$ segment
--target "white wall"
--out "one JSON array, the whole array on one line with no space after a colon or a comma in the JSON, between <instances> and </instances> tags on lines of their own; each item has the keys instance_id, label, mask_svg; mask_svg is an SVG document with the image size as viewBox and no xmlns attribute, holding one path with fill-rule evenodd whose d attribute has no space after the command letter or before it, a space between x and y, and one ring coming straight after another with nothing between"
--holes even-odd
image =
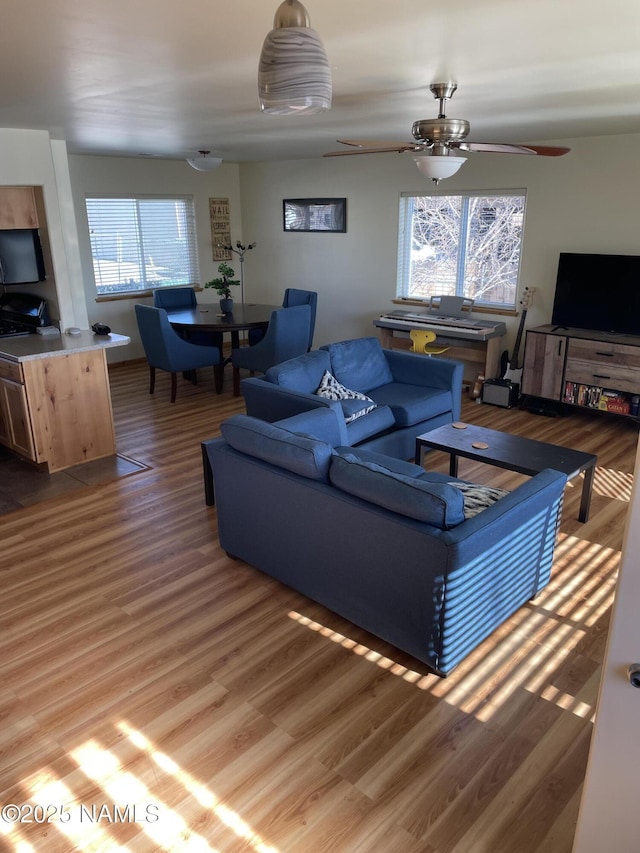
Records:
<instances>
[{"instance_id":1,"label":"white wall","mask_svg":"<svg viewBox=\"0 0 640 853\"><path fill-rule=\"evenodd\" d=\"M209 197L226 197L230 200L231 236L234 242L242 237L242 222L238 170L237 164L223 163L220 168L210 173L196 171L184 161L149 158L102 157L70 155L69 163L78 228L79 249L83 273L84 289L89 325L97 321L106 323L115 332L132 337L132 344L125 349L107 351L110 361L119 361L144 357L135 322L134 303L139 302L151 303L153 299L139 297L97 302L85 204L85 198L96 193L114 194L143 193L162 195L192 195L195 203L198 250L202 283L216 276L218 262L212 259L212 244L209 215ZM198 295L199 301L217 301L220 297L212 290L206 290ZM239 276L239 266L233 267Z\"/></svg>"},{"instance_id":2,"label":"white wall","mask_svg":"<svg viewBox=\"0 0 640 853\"><path fill-rule=\"evenodd\" d=\"M391 153L326 159L242 164L240 171L244 239L259 243L246 261L246 290L255 301L278 302L284 287L297 286L319 291L319 300L315 344L376 332L371 323L380 312L389 309L395 292L397 247L398 200L401 191L429 191L431 184L419 174L411 158ZM640 192L640 172L632 167L640 142L640 135L562 141L573 149L567 156L556 158L500 154L472 154L457 175L439 184L439 193L463 189L526 188L527 208L520 284L537 288L526 326L550 321L559 251L582 251L640 254L637 215ZM282 226L282 199L289 197L347 197L347 234L284 233ZM511 346L519 318L507 318Z\"/></svg>"},{"instance_id":3,"label":"white wall","mask_svg":"<svg viewBox=\"0 0 640 853\"><path fill-rule=\"evenodd\" d=\"M629 685L627 666L640 661L640 622L637 611L640 598L640 574L638 570L638 555L640 548L640 487L636 478L631 497L616 593L601 682L596 717L573 851L577 853L601 853L607 849L615 853L636 853L639 848L636 812L640 787L640 764L637 760L637 752L640 715L640 690ZM634 469L640 469L640 447Z\"/></svg>"},{"instance_id":4,"label":"white wall","mask_svg":"<svg viewBox=\"0 0 640 853\"><path fill-rule=\"evenodd\" d=\"M131 300L96 303L84 202L85 195L95 192L193 193L196 203L202 281L214 276L208 215L208 197L230 197L233 240L258 243L245 259L246 299L279 305L287 285L317 290L319 298L315 345L354 336L374 334L373 319L391 306L396 280L398 204L400 191L428 191L431 186L407 155L384 154L325 159L224 165L212 173L199 173L181 161L133 158L70 156L69 161L89 324L99 319L136 342L125 351L110 354L115 358L141 357ZM640 239L637 232L637 200L640 196L640 172L632 167L640 141L640 134L562 141L573 149L569 155L558 158L497 154L472 154L457 175L439 185L440 194L461 189L527 189L527 208L520 284L537 288L526 322L529 327L550 321L559 251L582 251L640 254ZM347 197L347 233L341 234L284 233L282 225L282 199L293 197ZM509 349L513 342L519 318L507 317ZM203 302L218 299L214 292L206 291L198 295Z\"/></svg>"}]
</instances>

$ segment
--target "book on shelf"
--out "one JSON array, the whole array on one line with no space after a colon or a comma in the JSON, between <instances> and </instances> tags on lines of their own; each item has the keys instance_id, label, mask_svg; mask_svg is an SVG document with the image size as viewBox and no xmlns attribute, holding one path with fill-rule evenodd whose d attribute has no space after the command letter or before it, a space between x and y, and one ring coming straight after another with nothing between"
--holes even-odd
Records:
<instances>
[{"instance_id":1,"label":"book on shelf","mask_svg":"<svg viewBox=\"0 0 640 853\"><path fill-rule=\"evenodd\" d=\"M566 381L563 401L575 405L583 406L591 408L599 408L603 392L603 388L598 386L594 386Z\"/></svg>"},{"instance_id":2,"label":"book on shelf","mask_svg":"<svg viewBox=\"0 0 640 853\"><path fill-rule=\"evenodd\" d=\"M563 398L563 402L571 404L619 414L631 414L632 400L628 394L601 387L566 381ZM639 413L636 406L635 414Z\"/></svg>"}]
</instances>

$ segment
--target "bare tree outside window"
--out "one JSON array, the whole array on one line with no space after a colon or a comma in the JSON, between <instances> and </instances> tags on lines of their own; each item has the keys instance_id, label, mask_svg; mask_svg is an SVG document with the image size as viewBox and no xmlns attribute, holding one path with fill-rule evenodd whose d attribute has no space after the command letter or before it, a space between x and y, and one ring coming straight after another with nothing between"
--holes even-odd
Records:
<instances>
[{"instance_id":1,"label":"bare tree outside window","mask_svg":"<svg viewBox=\"0 0 640 853\"><path fill-rule=\"evenodd\" d=\"M505 307L515 307L523 235L525 195L520 191L513 194L478 195L464 194L445 196L402 196L400 203L400 223L397 297L427 299L433 295L457 295L474 299L475 303Z\"/></svg>"}]
</instances>

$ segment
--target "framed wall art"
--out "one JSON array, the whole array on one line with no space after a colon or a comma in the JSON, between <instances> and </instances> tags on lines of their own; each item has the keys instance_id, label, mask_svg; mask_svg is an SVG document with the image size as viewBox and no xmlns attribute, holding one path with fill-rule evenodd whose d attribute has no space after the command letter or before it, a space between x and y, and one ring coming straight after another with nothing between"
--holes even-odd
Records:
<instances>
[{"instance_id":1,"label":"framed wall art","mask_svg":"<svg viewBox=\"0 0 640 853\"><path fill-rule=\"evenodd\" d=\"M346 232L346 198L310 198L306 199L283 199L283 226L285 231L298 232Z\"/></svg>"}]
</instances>

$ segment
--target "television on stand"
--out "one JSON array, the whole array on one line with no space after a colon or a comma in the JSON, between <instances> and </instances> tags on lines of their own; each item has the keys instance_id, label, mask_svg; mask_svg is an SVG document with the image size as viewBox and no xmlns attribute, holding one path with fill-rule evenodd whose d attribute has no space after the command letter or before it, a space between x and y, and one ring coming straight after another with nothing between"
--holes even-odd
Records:
<instances>
[{"instance_id":1,"label":"television on stand","mask_svg":"<svg viewBox=\"0 0 640 853\"><path fill-rule=\"evenodd\" d=\"M627 255L574 253L560 253L559 258L554 302L551 323L554 327L592 330L614 335L640 336L640 256Z\"/></svg>"}]
</instances>

